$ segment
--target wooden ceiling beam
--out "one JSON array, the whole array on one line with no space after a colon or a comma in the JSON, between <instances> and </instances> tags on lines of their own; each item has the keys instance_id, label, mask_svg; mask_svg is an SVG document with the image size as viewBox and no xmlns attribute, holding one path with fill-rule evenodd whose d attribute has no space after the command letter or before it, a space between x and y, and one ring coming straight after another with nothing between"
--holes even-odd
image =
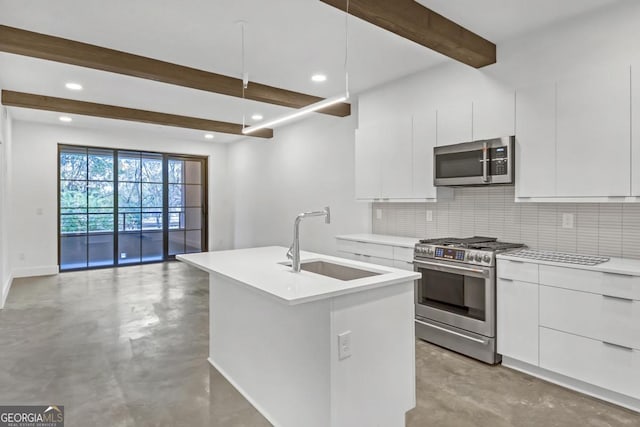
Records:
<instances>
[{"instance_id":1,"label":"wooden ceiling beam","mask_svg":"<svg viewBox=\"0 0 640 427\"><path fill-rule=\"evenodd\" d=\"M121 74L236 97L242 98L242 80L227 76L142 56L71 40L6 26L0 24L0 51L20 55ZM266 85L250 82L243 97L256 101L293 108L300 108L321 101L323 98ZM350 103L339 103L318 111L322 113L342 117L350 115Z\"/></svg>"},{"instance_id":2,"label":"wooden ceiling beam","mask_svg":"<svg viewBox=\"0 0 640 427\"><path fill-rule=\"evenodd\" d=\"M2 104L6 106L34 109L113 119L184 128L246 136L242 134L242 125L238 124L164 113L75 100L11 91L2 89L1 98ZM253 132L251 136L266 138L273 138L273 129L266 128Z\"/></svg>"},{"instance_id":3,"label":"wooden ceiling beam","mask_svg":"<svg viewBox=\"0 0 640 427\"><path fill-rule=\"evenodd\" d=\"M496 45L437 13L423 6L415 0L349 0L349 13L352 15L456 60L476 68L480 68L496 62ZM325 3L335 7L344 12L346 8L346 0L319 0Z\"/></svg>"}]
</instances>

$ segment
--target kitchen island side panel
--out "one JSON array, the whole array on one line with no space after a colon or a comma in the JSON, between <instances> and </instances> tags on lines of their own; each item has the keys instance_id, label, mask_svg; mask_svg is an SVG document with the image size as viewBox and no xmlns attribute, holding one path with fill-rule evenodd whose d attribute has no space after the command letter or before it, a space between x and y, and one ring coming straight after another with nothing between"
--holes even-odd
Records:
<instances>
[{"instance_id":1,"label":"kitchen island side panel","mask_svg":"<svg viewBox=\"0 0 640 427\"><path fill-rule=\"evenodd\" d=\"M273 425L286 427L291 426L326 427L330 425L330 360L329 356L330 300L322 300L294 306L287 305L218 274L212 273L210 279L210 361Z\"/></svg>"}]
</instances>

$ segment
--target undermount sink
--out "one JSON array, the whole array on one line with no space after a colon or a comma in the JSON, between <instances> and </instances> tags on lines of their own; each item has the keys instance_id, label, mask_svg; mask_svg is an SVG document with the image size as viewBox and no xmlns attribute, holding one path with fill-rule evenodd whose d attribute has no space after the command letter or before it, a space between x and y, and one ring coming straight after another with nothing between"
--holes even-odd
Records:
<instances>
[{"instance_id":1,"label":"undermount sink","mask_svg":"<svg viewBox=\"0 0 640 427\"><path fill-rule=\"evenodd\" d=\"M343 281L349 281L382 274L383 273L373 271L365 270L321 260L301 261L301 270L329 277ZM286 262L281 264L290 266L291 262Z\"/></svg>"}]
</instances>

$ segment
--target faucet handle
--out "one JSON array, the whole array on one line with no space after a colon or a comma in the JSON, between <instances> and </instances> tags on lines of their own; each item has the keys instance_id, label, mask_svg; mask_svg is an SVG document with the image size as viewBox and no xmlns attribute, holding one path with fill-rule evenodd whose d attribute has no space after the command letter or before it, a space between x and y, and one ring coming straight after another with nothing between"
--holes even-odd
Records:
<instances>
[{"instance_id":1,"label":"faucet handle","mask_svg":"<svg viewBox=\"0 0 640 427\"><path fill-rule=\"evenodd\" d=\"M330 224L330 207L328 206L326 206L324 210L326 215L325 216L325 222L326 224Z\"/></svg>"},{"instance_id":2,"label":"faucet handle","mask_svg":"<svg viewBox=\"0 0 640 427\"><path fill-rule=\"evenodd\" d=\"M293 260L293 245L291 245L288 250L286 254L286 257L291 260Z\"/></svg>"}]
</instances>

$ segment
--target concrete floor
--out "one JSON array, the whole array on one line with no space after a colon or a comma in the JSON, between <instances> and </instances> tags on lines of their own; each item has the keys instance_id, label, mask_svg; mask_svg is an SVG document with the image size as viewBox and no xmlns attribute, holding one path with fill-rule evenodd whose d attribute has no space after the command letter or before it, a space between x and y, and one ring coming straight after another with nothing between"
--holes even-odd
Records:
<instances>
[{"instance_id":1,"label":"concrete floor","mask_svg":"<svg viewBox=\"0 0 640 427\"><path fill-rule=\"evenodd\" d=\"M206 274L181 263L170 263L60 274L56 276L15 280L4 310L0 310L0 404L65 404L66 426L203 426L258 427L271 425L207 362L208 336L208 282ZM417 345L417 407L407 415L407 426L466 427L537 426L588 427L640 426L640 415L499 366L491 367L420 341Z\"/></svg>"}]
</instances>

